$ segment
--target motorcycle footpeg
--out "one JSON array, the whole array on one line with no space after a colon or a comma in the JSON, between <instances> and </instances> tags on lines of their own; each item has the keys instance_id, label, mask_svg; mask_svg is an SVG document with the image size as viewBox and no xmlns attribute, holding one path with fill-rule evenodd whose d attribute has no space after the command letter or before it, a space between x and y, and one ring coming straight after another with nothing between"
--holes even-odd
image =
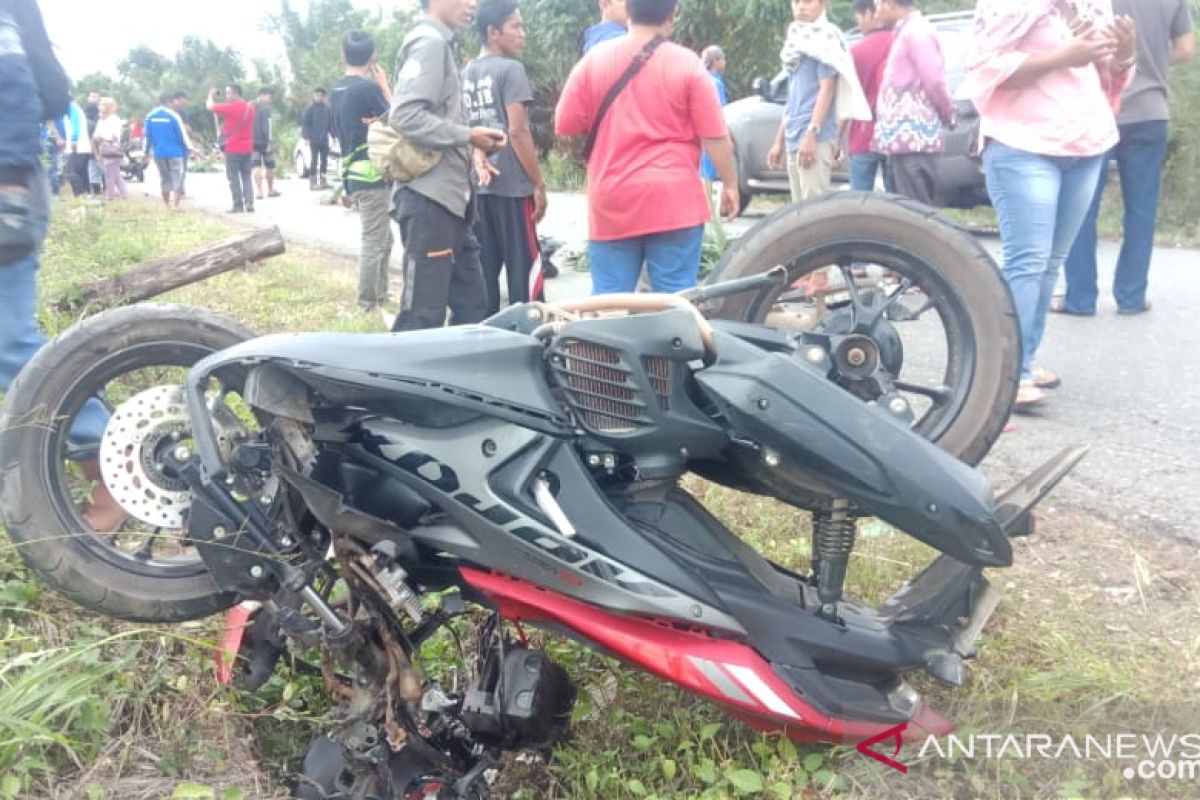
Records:
<instances>
[{"instance_id":1,"label":"motorcycle footpeg","mask_svg":"<svg viewBox=\"0 0 1200 800\"><path fill-rule=\"evenodd\" d=\"M961 686L965 683L967 672L966 664L961 656L956 653L943 651L931 654L927 658L925 666L926 672L936 679L944 683L955 686Z\"/></svg>"},{"instance_id":2,"label":"motorcycle footpeg","mask_svg":"<svg viewBox=\"0 0 1200 800\"><path fill-rule=\"evenodd\" d=\"M1076 445L1062 451L997 498L994 513L1002 528L1009 537L1032 535L1035 526L1031 510L1089 453L1090 447L1086 445Z\"/></svg>"}]
</instances>

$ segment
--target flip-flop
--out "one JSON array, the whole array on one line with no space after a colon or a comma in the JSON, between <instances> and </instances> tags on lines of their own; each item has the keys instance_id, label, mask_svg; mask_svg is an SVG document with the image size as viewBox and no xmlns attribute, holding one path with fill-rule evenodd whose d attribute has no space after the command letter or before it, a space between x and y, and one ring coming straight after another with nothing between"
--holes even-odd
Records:
<instances>
[{"instance_id":1,"label":"flip-flop","mask_svg":"<svg viewBox=\"0 0 1200 800\"><path fill-rule=\"evenodd\" d=\"M1072 316L1085 317L1091 317L1095 316L1095 312L1082 312L1073 310L1068 308L1065 303L1065 299L1060 297L1056 297L1052 301L1048 309L1050 313Z\"/></svg>"},{"instance_id":2,"label":"flip-flop","mask_svg":"<svg viewBox=\"0 0 1200 800\"><path fill-rule=\"evenodd\" d=\"M1117 312L1118 314L1127 316L1143 314L1151 310L1151 305L1149 301L1146 301L1139 307L1128 309L1122 308L1118 308Z\"/></svg>"},{"instance_id":3,"label":"flip-flop","mask_svg":"<svg viewBox=\"0 0 1200 800\"><path fill-rule=\"evenodd\" d=\"M1039 389L1055 389L1060 387L1062 383L1061 379L1053 373L1040 366L1036 366L1032 369L1034 385Z\"/></svg>"}]
</instances>

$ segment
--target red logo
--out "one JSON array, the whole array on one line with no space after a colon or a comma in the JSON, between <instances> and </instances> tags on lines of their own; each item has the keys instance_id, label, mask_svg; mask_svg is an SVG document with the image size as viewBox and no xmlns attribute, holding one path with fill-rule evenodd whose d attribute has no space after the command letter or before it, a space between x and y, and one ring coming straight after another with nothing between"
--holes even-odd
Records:
<instances>
[{"instance_id":1,"label":"red logo","mask_svg":"<svg viewBox=\"0 0 1200 800\"><path fill-rule=\"evenodd\" d=\"M856 748L860 753L902 773L907 773L908 767L894 758L899 755L902 743L902 735L907 727L907 723L901 723L857 744ZM893 739L895 743L895 749L891 757L882 754L871 749L874 744Z\"/></svg>"}]
</instances>

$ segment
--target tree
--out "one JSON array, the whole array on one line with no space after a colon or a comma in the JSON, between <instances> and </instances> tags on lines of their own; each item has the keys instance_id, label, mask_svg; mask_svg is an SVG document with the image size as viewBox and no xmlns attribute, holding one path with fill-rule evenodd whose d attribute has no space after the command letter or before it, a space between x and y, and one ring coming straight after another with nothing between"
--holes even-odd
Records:
<instances>
[{"instance_id":1,"label":"tree","mask_svg":"<svg viewBox=\"0 0 1200 800\"><path fill-rule=\"evenodd\" d=\"M186 120L193 130L204 137L215 139L216 130L212 115L204 109L203 103L210 88L220 88L232 83L240 83L246 76L240 56L232 48L221 48L209 40L202 40L195 37L186 37L163 83L165 89L180 89L188 93L192 103L185 115Z\"/></svg>"},{"instance_id":2,"label":"tree","mask_svg":"<svg viewBox=\"0 0 1200 800\"><path fill-rule=\"evenodd\" d=\"M298 116L308 102L312 89L317 86L330 86L342 73L341 43L345 33L357 29L372 30L379 27L379 16L355 7L349 0L312 0L303 16L293 8L290 0L281 0L281 11L267 18L266 29L283 39L293 81L285 97L291 115Z\"/></svg>"}]
</instances>

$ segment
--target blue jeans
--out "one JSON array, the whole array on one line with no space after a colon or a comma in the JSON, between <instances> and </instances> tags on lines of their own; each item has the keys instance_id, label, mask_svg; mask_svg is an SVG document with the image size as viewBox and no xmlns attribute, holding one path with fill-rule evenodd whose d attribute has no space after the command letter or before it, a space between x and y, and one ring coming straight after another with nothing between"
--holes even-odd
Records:
<instances>
[{"instance_id":1,"label":"blue jeans","mask_svg":"<svg viewBox=\"0 0 1200 800\"><path fill-rule=\"evenodd\" d=\"M1104 190L1108 159L1117 159L1124 207L1123 240L1114 275L1113 294L1119 309L1137 310L1144 306L1153 247L1162 173L1168 142L1168 123L1164 120L1128 124L1120 126L1120 142L1107 156L1093 201L1065 267L1067 290L1064 304L1067 311L1078 314L1095 314L1098 297L1097 270L1097 220Z\"/></svg>"},{"instance_id":2,"label":"blue jeans","mask_svg":"<svg viewBox=\"0 0 1200 800\"><path fill-rule=\"evenodd\" d=\"M39 92L22 44L21 35L14 18L5 11L0 11L0 169L24 172L32 171L40 159L42 148L40 136L43 117Z\"/></svg>"},{"instance_id":3,"label":"blue jeans","mask_svg":"<svg viewBox=\"0 0 1200 800\"><path fill-rule=\"evenodd\" d=\"M673 293L692 288L697 285L703 240L704 225L691 228L609 241L591 241L588 246L589 266L592 277L594 295L630 292L636 291L639 276L644 263L648 268L653 292Z\"/></svg>"},{"instance_id":4,"label":"blue jeans","mask_svg":"<svg viewBox=\"0 0 1200 800\"><path fill-rule=\"evenodd\" d=\"M44 143L47 176L49 180L50 190L52 197L57 197L61 189L62 175L65 159L63 151L52 138Z\"/></svg>"},{"instance_id":5,"label":"blue jeans","mask_svg":"<svg viewBox=\"0 0 1200 800\"><path fill-rule=\"evenodd\" d=\"M983 159L988 190L997 214L1003 251L1003 274L1011 290L1018 315L1023 346L1022 379L1030 379L1045 329L1047 315L1059 271L1077 235L1093 197L1104 159L1103 155L1084 157L1053 157L1022 151L992 140L987 146Z\"/></svg>"},{"instance_id":6,"label":"blue jeans","mask_svg":"<svg viewBox=\"0 0 1200 800\"><path fill-rule=\"evenodd\" d=\"M875 191L876 177L879 172L883 173L885 187L888 192L894 191L891 175L886 165L886 156L876 153L864 153L849 155L849 171L850 189L854 191Z\"/></svg>"},{"instance_id":7,"label":"blue jeans","mask_svg":"<svg viewBox=\"0 0 1200 800\"><path fill-rule=\"evenodd\" d=\"M35 252L11 266L0 268L0 346L0 392L7 392L19 372L46 341L37 324L37 278L39 253ZM84 459L95 457L100 440L108 420L108 413L101 403L94 398L87 401L76 417L68 436L68 443L73 457ZM32 183L35 195L33 224L37 241L44 242L49 214L48 184L39 167Z\"/></svg>"}]
</instances>

